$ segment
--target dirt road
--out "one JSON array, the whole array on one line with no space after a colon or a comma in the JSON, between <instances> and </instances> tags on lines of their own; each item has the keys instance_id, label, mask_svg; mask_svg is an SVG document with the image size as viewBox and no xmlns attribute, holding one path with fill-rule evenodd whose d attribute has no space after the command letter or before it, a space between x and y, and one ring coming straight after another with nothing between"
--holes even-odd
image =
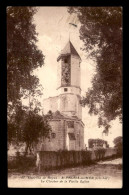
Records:
<instances>
[{"instance_id":1,"label":"dirt road","mask_svg":"<svg viewBox=\"0 0 129 195\"><path fill-rule=\"evenodd\" d=\"M25 173L9 173L8 176L8 187L22 187L27 188L25 187L32 188L58 188L56 187L62 188L66 188L64 187L71 188L121 188L122 186L122 159L117 159L113 160L100 162L94 165L88 166L83 167L83 166L71 168L65 168L67 169L49 171L40 173L27 171L29 172Z\"/></svg>"}]
</instances>

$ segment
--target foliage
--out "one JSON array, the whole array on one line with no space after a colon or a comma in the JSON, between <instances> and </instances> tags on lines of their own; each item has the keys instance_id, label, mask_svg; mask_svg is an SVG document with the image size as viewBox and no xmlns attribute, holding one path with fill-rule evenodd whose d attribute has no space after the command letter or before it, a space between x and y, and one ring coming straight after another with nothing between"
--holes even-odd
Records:
<instances>
[{"instance_id":1,"label":"foliage","mask_svg":"<svg viewBox=\"0 0 129 195\"><path fill-rule=\"evenodd\" d=\"M28 148L29 149L31 153L31 150L33 142L38 142L40 138L45 137L49 137L51 128L50 127L47 120L40 115L34 110L35 111L29 111L27 115L26 120L25 122L23 132L24 130L23 140L26 144L26 152Z\"/></svg>"},{"instance_id":2,"label":"foliage","mask_svg":"<svg viewBox=\"0 0 129 195\"><path fill-rule=\"evenodd\" d=\"M114 142L115 148L117 145L121 145L122 143L122 138L123 137L119 136L115 138L113 142Z\"/></svg>"},{"instance_id":3,"label":"foliage","mask_svg":"<svg viewBox=\"0 0 129 195\"><path fill-rule=\"evenodd\" d=\"M39 136L42 134L42 136L48 136L48 132L50 128L45 118L44 118L39 114L40 108L40 104L37 99L37 95L38 96L42 95L42 88L37 77L33 75L33 72L36 68L41 67L44 63L44 56L40 50L38 49L36 44L37 40L36 26L33 22L33 15L37 12L37 8L32 7L16 6L8 6L7 9L7 81L8 111L7 115L8 119L8 141L9 143L14 140L18 143L19 141L23 141L26 143L27 149L29 148L31 151L32 143L37 141ZM21 98L28 99L28 107L23 106L21 102Z\"/></svg>"},{"instance_id":4,"label":"foliage","mask_svg":"<svg viewBox=\"0 0 129 195\"><path fill-rule=\"evenodd\" d=\"M85 164L90 164L91 162L91 158L92 152L90 151L81 151L83 160L84 165Z\"/></svg>"},{"instance_id":5,"label":"foliage","mask_svg":"<svg viewBox=\"0 0 129 195\"><path fill-rule=\"evenodd\" d=\"M93 148L95 143L97 146L98 147L103 147L104 142L108 148L108 144L107 141L105 141L101 139L89 139L88 142L89 148Z\"/></svg>"},{"instance_id":6,"label":"foliage","mask_svg":"<svg viewBox=\"0 0 129 195\"><path fill-rule=\"evenodd\" d=\"M8 107L8 115L7 113L8 119L8 142L9 144L13 141L15 140L16 141L18 137L18 141L21 141L22 126L23 120L25 113L24 107L22 107L22 105L20 101L19 102L18 101L16 105L15 103L15 109L12 104L9 104Z\"/></svg>"},{"instance_id":7,"label":"foliage","mask_svg":"<svg viewBox=\"0 0 129 195\"><path fill-rule=\"evenodd\" d=\"M97 148L99 149L94 150L96 158L96 160L98 160L103 159L105 155L106 149L102 148Z\"/></svg>"},{"instance_id":8,"label":"foliage","mask_svg":"<svg viewBox=\"0 0 129 195\"><path fill-rule=\"evenodd\" d=\"M107 133L110 126L110 121L116 119L114 118L119 117L121 123L122 117L122 8L120 7L71 7L68 9L69 13L76 13L81 24L80 31L80 37L82 41L83 39L84 46L83 50L89 53L89 57L93 59L96 63L96 70L94 75L92 79L92 88L89 88L87 92L85 98L84 96L81 102L83 106L87 105L89 108L89 113L92 114L99 115L98 123L99 127L104 126Z\"/></svg>"},{"instance_id":9,"label":"foliage","mask_svg":"<svg viewBox=\"0 0 129 195\"><path fill-rule=\"evenodd\" d=\"M9 143L14 140L17 142L21 141L26 143L26 152L27 152L29 148L30 152L32 151L33 147L33 143L37 143L41 137L49 137L51 129L48 123L48 121L46 117L39 114L39 109L38 107L34 107L36 108L30 110L28 107L24 107L19 104L16 108L12 118L11 117L8 123L8 141Z\"/></svg>"},{"instance_id":10,"label":"foliage","mask_svg":"<svg viewBox=\"0 0 129 195\"><path fill-rule=\"evenodd\" d=\"M7 7L7 82L8 102L12 102L14 104L24 95L23 90L25 89L30 90L34 90L37 85L39 84L39 80L36 76L32 75L34 69L35 69L42 66L44 62L44 56L41 51L37 48L36 44L37 40L37 35L35 27L35 25L33 22L33 17L36 12L36 8L30 7L26 7L11 6Z\"/></svg>"},{"instance_id":11,"label":"foliage","mask_svg":"<svg viewBox=\"0 0 129 195\"><path fill-rule=\"evenodd\" d=\"M9 123L8 121L8 144L10 144L14 137L14 135L17 134L13 132L16 132L15 124L13 123Z\"/></svg>"},{"instance_id":12,"label":"foliage","mask_svg":"<svg viewBox=\"0 0 129 195\"><path fill-rule=\"evenodd\" d=\"M123 138L120 136L119 136L115 138L113 142L114 142L114 146L117 150L117 154L121 156L122 156L122 152Z\"/></svg>"},{"instance_id":13,"label":"foliage","mask_svg":"<svg viewBox=\"0 0 129 195\"><path fill-rule=\"evenodd\" d=\"M20 154L17 156L18 155L14 156L11 160L9 157L8 162L8 169L18 169L22 171L23 171L27 170L31 168L31 169L35 167L36 157L34 156L20 156Z\"/></svg>"}]
</instances>

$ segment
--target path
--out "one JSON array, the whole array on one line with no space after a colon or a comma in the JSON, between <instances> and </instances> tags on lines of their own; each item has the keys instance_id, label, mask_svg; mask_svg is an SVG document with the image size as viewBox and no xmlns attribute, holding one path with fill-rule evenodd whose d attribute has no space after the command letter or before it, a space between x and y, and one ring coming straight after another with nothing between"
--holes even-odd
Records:
<instances>
[{"instance_id":1,"label":"path","mask_svg":"<svg viewBox=\"0 0 129 195\"><path fill-rule=\"evenodd\" d=\"M29 187L33 188L40 187L42 188L47 187L56 188L58 185L58 187L79 188L79 187L84 188L121 188L122 186L122 159L116 159L114 160L98 162L97 164L89 166L82 167L67 168L62 170L58 170L48 171L43 173L39 173L39 174L30 172L22 174L16 173L9 173L8 186L11 187Z\"/></svg>"}]
</instances>

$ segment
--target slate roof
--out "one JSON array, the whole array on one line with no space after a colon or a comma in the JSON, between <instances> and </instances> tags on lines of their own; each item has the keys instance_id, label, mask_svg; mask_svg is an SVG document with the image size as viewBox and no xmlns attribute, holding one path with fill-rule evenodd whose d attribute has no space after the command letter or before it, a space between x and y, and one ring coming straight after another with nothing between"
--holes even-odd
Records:
<instances>
[{"instance_id":1,"label":"slate roof","mask_svg":"<svg viewBox=\"0 0 129 195\"><path fill-rule=\"evenodd\" d=\"M79 57L81 59L79 55L71 42L72 41L69 41L61 52L58 58L57 59L58 62L62 56L70 55L74 55Z\"/></svg>"}]
</instances>

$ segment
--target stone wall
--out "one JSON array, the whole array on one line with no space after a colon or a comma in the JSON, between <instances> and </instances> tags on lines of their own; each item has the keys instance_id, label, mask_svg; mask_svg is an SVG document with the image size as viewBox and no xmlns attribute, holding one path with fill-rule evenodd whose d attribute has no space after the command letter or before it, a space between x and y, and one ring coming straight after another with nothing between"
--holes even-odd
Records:
<instances>
[{"instance_id":1,"label":"stone wall","mask_svg":"<svg viewBox=\"0 0 129 195\"><path fill-rule=\"evenodd\" d=\"M79 95L79 97L81 93L81 89L79 87L73 86L68 86L66 87L60 87L57 91L57 92L58 95L63 94L72 94ZM67 91L63 90L66 88L67 88Z\"/></svg>"},{"instance_id":2,"label":"stone wall","mask_svg":"<svg viewBox=\"0 0 129 195\"><path fill-rule=\"evenodd\" d=\"M97 158L95 154L95 151L54 151L38 151L36 152L39 156L40 161L41 165L41 169L59 168L68 167L74 167L74 166L90 164L97 160L97 161L106 159L107 158L114 158L118 157L116 149L112 148L107 148L109 149L105 149L105 152L103 156L101 154L100 158ZM20 154L20 156L8 156L8 168L11 169L19 168L21 167L27 169L33 166L34 168L37 164L36 156L32 155L26 156Z\"/></svg>"},{"instance_id":3,"label":"stone wall","mask_svg":"<svg viewBox=\"0 0 129 195\"><path fill-rule=\"evenodd\" d=\"M65 146L64 133L64 121L62 120L53 120L49 121L49 123L52 128L52 132L50 133L55 133L55 138L52 137L52 135L50 139L48 138L45 139L40 141L37 146L37 150L48 151L53 151L64 150ZM42 144L42 148L41 146Z\"/></svg>"},{"instance_id":4,"label":"stone wall","mask_svg":"<svg viewBox=\"0 0 129 195\"><path fill-rule=\"evenodd\" d=\"M65 118L66 119L53 119L49 121L49 123L52 129L52 131L51 133L54 133L55 137L52 137L52 134L50 140L49 138L43 139L42 137L40 138L38 143L34 143L33 145L34 153L37 151L50 151L69 150L74 150L79 151L84 149L84 126L82 122L73 119L73 120ZM26 144L24 143L19 143L19 146L13 145L15 144L10 145L8 152L9 155L14 156L12 155L16 156L15 155L18 150L20 153L25 153L25 148ZM74 134L76 139L73 141L74 140L69 140L68 133L72 133ZM74 126L72 127L68 127L68 124L69 122L73 122ZM71 145L72 149L68 147Z\"/></svg>"},{"instance_id":5,"label":"stone wall","mask_svg":"<svg viewBox=\"0 0 129 195\"><path fill-rule=\"evenodd\" d=\"M72 149L77 151L85 149L84 148L84 127L82 122L80 121L73 120L67 119L53 119L49 121L49 123L52 129L52 133L55 133L55 138L50 137L52 138L48 139L47 137L45 140L42 140L42 137L38 144L36 148L37 150L48 151L68 150L71 150L71 148L69 148L70 143L72 148ZM68 132L69 133L73 133L75 136L75 141L69 140ZM73 128L69 128L68 125L69 122L73 122L74 123L74 127ZM75 148L74 146L75 144Z\"/></svg>"},{"instance_id":6,"label":"stone wall","mask_svg":"<svg viewBox=\"0 0 129 195\"><path fill-rule=\"evenodd\" d=\"M75 128L76 138L79 140L76 140L76 150L83 150L84 148L84 127L82 123L80 122L82 121L78 122L80 121L77 122L76 120L75 124Z\"/></svg>"},{"instance_id":7,"label":"stone wall","mask_svg":"<svg viewBox=\"0 0 129 195\"><path fill-rule=\"evenodd\" d=\"M77 116L80 120L82 117L82 108L80 104L80 97L74 94L63 94L59 96L60 106L59 111L69 116Z\"/></svg>"},{"instance_id":8,"label":"stone wall","mask_svg":"<svg viewBox=\"0 0 129 195\"><path fill-rule=\"evenodd\" d=\"M117 154L117 153L116 149L112 148L108 148L103 150L105 151L104 156L106 158L107 158ZM91 153L91 160L96 160L98 158L96 154L96 151L98 151L98 149L94 149L96 150L92 150ZM101 149L103 149L102 147Z\"/></svg>"},{"instance_id":9,"label":"stone wall","mask_svg":"<svg viewBox=\"0 0 129 195\"><path fill-rule=\"evenodd\" d=\"M70 133L74 133L75 135L76 140L75 141L75 150L78 151L85 149L84 148L84 127L81 121L74 121L74 128L68 128L67 126L67 134Z\"/></svg>"},{"instance_id":10,"label":"stone wall","mask_svg":"<svg viewBox=\"0 0 129 195\"><path fill-rule=\"evenodd\" d=\"M74 94L61 94L61 95L53 97L48 98L43 100L43 113L46 114L47 114L50 109L52 112L56 112L57 110L64 114L68 115L69 116L77 116L80 120L82 117L82 108L80 104L80 96L78 96Z\"/></svg>"},{"instance_id":11,"label":"stone wall","mask_svg":"<svg viewBox=\"0 0 129 195\"><path fill-rule=\"evenodd\" d=\"M58 96L54 96L56 97L50 97L46 99L43 100L43 113L46 114L47 114L50 109L52 112L56 112L58 109L59 111L58 106Z\"/></svg>"},{"instance_id":12,"label":"stone wall","mask_svg":"<svg viewBox=\"0 0 129 195\"><path fill-rule=\"evenodd\" d=\"M95 151L67 151L57 152L53 151L53 152L44 151L40 151L38 152L37 152L40 158L41 166L41 168L45 169L47 168L62 167L67 167L79 165L90 164L98 159L96 158ZM113 148L108 148L110 149L106 149L106 151L104 155L100 160L107 158L112 157L116 155L116 150Z\"/></svg>"}]
</instances>

